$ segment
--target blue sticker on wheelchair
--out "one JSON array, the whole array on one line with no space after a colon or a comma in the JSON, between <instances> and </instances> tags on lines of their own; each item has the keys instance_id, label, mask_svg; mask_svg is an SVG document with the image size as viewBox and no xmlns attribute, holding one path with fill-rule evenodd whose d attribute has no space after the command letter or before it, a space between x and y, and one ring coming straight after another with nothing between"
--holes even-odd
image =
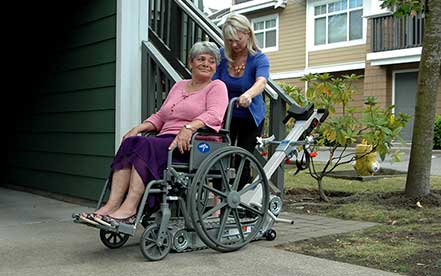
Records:
<instances>
[{"instance_id":1,"label":"blue sticker on wheelchair","mask_svg":"<svg viewBox=\"0 0 441 276\"><path fill-rule=\"evenodd\" d=\"M206 153L210 151L210 145L207 143L203 142L199 144L198 145L197 147L198 149L201 153Z\"/></svg>"}]
</instances>

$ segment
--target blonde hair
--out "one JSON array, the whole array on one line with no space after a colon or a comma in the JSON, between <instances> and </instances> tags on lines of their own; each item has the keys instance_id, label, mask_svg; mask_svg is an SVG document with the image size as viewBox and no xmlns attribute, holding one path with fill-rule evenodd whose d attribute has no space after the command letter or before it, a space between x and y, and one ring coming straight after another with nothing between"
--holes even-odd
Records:
<instances>
[{"instance_id":1,"label":"blonde hair","mask_svg":"<svg viewBox=\"0 0 441 276\"><path fill-rule=\"evenodd\" d=\"M247 48L249 52L253 55L255 55L257 50L259 50L258 45L257 47L256 39L253 28L249 20L245 16L238 14L230 14L227 18L222 28L224 39L224 41L231 39L236 40L238 39L238 32L249 34L249 38L247 42ZM225 51L225 56L228 61L231 62L233 61L231 53L231 49L228 43L225 43L224 47Z\"/></svg>"}]
</instances>

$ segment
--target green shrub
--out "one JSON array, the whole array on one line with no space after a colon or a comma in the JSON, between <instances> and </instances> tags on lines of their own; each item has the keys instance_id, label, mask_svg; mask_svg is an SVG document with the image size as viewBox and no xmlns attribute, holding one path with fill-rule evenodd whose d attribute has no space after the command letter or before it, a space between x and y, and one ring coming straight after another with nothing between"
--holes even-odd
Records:
<instances>
[{"instance_id":1,"label":"green shrub","mask_svg":"<svg viewBox=\"0 0 441 276\"><path fill-rule=\"evenodd\" d=\"M441 116L439 115L438 114L435 118L434 131L434 138L433 149L441 149Z\"/></svg>"}]
</instances>

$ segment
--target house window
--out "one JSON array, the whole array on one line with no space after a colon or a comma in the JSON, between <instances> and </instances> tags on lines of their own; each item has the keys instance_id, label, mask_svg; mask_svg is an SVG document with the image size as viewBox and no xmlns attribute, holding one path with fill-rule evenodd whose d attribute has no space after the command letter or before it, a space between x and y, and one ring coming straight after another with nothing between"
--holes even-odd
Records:
<instances>
[{"instance_id":1,"label":"house window","mask_svg":"<svg viewBox=\"0 0 441 276\"><path fill-rule=\"evenodd\" d=\"M271 15L269 16L261 17L252 19L252 22L256 37L258 46L262 49L268 51L277 50L278 42L278 15Z\"/></svg>"},{"instance_id":2,"label":"house window","mask_svg":"<svg viewBox=\"0 0 441 276\"><path fill-rule=\"evenodd\" d=\"M329 1L322 1L313 6L314 30L314 46L358 40L363 39L363 0L333 0Z\"/></svg>"}]
</instances>

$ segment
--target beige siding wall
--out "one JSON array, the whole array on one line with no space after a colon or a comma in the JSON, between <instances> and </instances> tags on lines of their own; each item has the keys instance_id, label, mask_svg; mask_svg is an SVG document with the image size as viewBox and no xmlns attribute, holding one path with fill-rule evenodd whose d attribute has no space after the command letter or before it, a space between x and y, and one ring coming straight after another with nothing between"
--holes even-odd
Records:
<instances>
[{"instance_id":1,"label":"beige siding wall","mask_svg":"<svg viewBox=\"0 0 441 276\"><path fill-rule=\"evenodd\" d=\"M306 25L306 5L304 1L288 1L288 5L285 9L269 10L261 13L247 14L246 15L250 20L257 17L279 13L279 32L278 51L270 52L266 53L270 61L270 72L272 73L303 70L305 66L305 51L306 39L305 35Z\"/></svg>"},{"instance_id":2,"label":"beige siding wall","mask_svg":"<svg viewBox=\"0 0 441 276\"><path fill-rule=\"evenodd\" d=\"M391 82L389 77L388 79L388 68L381 66L370 66L370 63L368 62L365 69L364 74L364 94L366 97L373 96L377 98L379 107L383 108L391 104Z\"/></svg>"},{"instance_id":3,"label":"beige siding wall","mask_svg":"<svg viewBox=\"0 0 441 276\"><path fill-rule=\"evenodd\" d=\"M313 67L327 65L355 62L365 61L366 51L366 45L365 44L361 45L341 48L318 51L309 52L309 67Z\"/></svg>"},{"instance_id":4,"label":"beige siding wall","mask_svg":"<svg viewBox=\"0 0 441 276\"><path fill-rule=\"evenodd\" d=\"M292 85L302 89L303 91L305 87L305 82L303 81L299 78L291 78L289 79L280 79L276 81L279 83L284 83Z\"/></svg>"}]
</instances>

